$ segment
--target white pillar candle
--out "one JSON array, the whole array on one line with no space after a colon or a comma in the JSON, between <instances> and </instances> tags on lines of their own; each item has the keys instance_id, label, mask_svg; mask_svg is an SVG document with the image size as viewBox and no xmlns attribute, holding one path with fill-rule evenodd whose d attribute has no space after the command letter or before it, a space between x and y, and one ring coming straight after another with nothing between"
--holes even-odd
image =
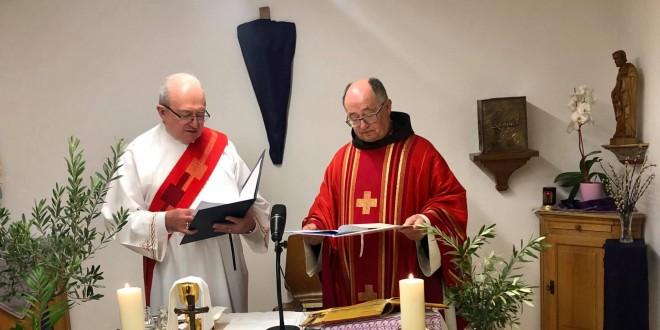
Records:
<instances>
[{"instance_id":1,"label":"white pillar candle","mask_svg":"<svg viewBox=\"0 0 660 330\"><path fill-rule=\"evenodd\" d=\"M399 283L401 318L401 330L421 330L425 329L425 310L424 287L424 283L422 279L415 278L410 274L409 278L400 280Z\"/></svg>"},{"instance_id":2,"label":"white pillar candle","mask_svg":"<svg viewBox=\"0 0 660 330\"><path fill-rule=\"evenodd\" d=\"M123 289L117 289L117 297L119 306L121 322L121 330L144 330L144 308L141 288L137 287L129 287L128 282Z\"/></svg>"}]
</instances>

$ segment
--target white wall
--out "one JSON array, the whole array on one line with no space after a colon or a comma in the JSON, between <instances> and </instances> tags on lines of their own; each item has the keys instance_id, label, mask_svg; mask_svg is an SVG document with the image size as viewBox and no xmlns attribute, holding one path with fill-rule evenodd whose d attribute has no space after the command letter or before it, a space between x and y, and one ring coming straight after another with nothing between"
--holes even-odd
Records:
<instances>
[{"instance_id":1,"label":"white wall","mask_svg":"<svg viewBox=\"0 0 660 330\"><path fill-rule=\"evenodd\" d=\"M67 135L80 136L91 168L97 168L116 137L131 139L158 121L154 109L159 83L170 72L187 71L198 75L206 89L211 118L207 125L228 132L246 161L253 164L261 149L267 147L264 129L236 37L236 25L256 18L259 6L270 5L272 19L296 22L298 34L287 143L282 167L266 166L261 193L275 203L286 203L289 213L288 229L298 227L316 193L326 164L335 150L349 138L339 97L347 81L366 76L382 78L397 110L411 113L415 131L433 141L468 191L470 233L487 223L497 223L499 234L492 247L507 254L513 242L538 234L538 222L532 210L540 204L541 187L551 185L555 174L578 167L577 136L564 131L570 116L565 104L573 87L584 83L596 89L596 125L585 130L589 150L607 142L615 127L609 96L617 72L609 54L625 45L646 79L644 110L659 102L650 93L658 67L657 45L653 42L658 23L650 24L658 6L647 0L623 11L626 19L620 20L620 0L552 1L447 1L429 0L399 1L251 1L239 0L173 1L5 0L0 2L0 101L0 161L4 204L16 215L28 211L34 198L46 196L55 181L65 178L64 157ZM527 95L529 144L542 154L512 175L508 192L496 192L492 178L469 160L468 154L478 151L476 100L484 98ZM114 290L127 282L141 284L140 258L114 243L95 258L105 272L106 298L76 307L71 314L74 328L114 329L119 326ZM247 256L251 273L250 310L269 310L275 303L273 252ZM657 277L660 227L649 220L646 235L653 261L651 275ZM525 308L523 329L539 328L539 308ZM528 281L539 283L538 263L525 268ZM645 140L654 142L650 127L654 111L646 111ZM649 208L650 219L659 209L653 203ZM648 19L635 23L638 15ZM655 298L660 290L654 283Z\"/></svg>"},{"instance_id":2,"label":"white wall","mask_svg":"<svg viewBox=\"0 0 660 330\"><path fill-rule=\"evenodd\" d=\"M649 156L652 163L660 164L660 155L655 151L660 140L660 133L657 128L657 124L660 120L659 108L660 110L660 97L656 92L660 87L660 45L657 41L657 33L660 29L660 3L651 0L624 2L620 7L621 17L621 26L620 37L621 47L626 50L630 62L636 65L640 74L641 87L640 100L643 119L642 132L642 141L651 142ZM645 227L645 240L648 247L649 275L650 329L660 329L660 285L658 281L660 277L660 225L657 220L660 215L660 204L658 200L658 180L650 187L645 199L639 205L640 210L647 213L647 221Z\"/></svg>"}]
</instances>

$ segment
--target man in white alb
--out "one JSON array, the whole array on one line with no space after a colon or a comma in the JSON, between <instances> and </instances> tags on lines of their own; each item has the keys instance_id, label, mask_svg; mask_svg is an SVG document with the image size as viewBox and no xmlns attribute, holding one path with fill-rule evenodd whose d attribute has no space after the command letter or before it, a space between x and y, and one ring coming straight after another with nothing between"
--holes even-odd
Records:
<instances>
[{"instance_id":1,"label":"man in white alb","mask_svg":"<svg viewBox=\"0 0 660 330\"><path fill-rule=\"evenodd\" d=\"M228 307L231 312L247 312L248 273L242 250L241 237L254 252L266 252L268 247L268 202L259 196L243 219L228 217L230 224L215 224L213 230L229 234L182 245L180 243L184 235L194 233L188 227L193 218L193 210L201 201L228 203L238 200L241 185L248 178L249 170L231 141L223 133L204 127L205 120L211 116L207 111L204 91L198 79L190 74L180 73L168 76L161 88L157 112L162 122L139 136L129 143L121 160L120 177L110 188L102 213L108 219L120 206L128 209L130 213L127 224L116 237L121 244L143 256L145 287L148 305L155 307L167 306L170 287L177 279L187 276L199 276L208 283L213 305Z\"/></svg>"}]
</instances>

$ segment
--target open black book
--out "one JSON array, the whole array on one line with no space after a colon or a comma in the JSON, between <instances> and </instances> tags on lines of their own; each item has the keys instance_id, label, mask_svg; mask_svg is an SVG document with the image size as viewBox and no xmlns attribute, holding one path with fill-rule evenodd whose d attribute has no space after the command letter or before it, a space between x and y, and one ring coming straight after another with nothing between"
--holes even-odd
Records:
<instances>
[{"instance_id":1,"label":"open black book","mask_svg":"<svg viewBox=\"0 0 660 330\"><path fill-rule=\"evenodd\" d=\"M239 194L239 200L233 203L223 204L212 203L203 201L198 205L196 214L189 226L190 230L198 230L195 234L189 235L185 235L180 244L184 244L214 237L220 236L226 233L215 232L212 227L214 223L229 223L224 219L228 216L239 217L243 217L256 200L263 162L265 151L263 151L247 179L243 185Z\"/></svg>"}]
</instances>

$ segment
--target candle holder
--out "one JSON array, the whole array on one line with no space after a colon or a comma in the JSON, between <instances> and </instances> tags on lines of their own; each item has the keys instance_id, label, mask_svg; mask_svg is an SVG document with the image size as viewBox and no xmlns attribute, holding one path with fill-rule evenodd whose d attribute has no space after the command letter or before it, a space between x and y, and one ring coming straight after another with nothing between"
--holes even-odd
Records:
<instances>
[{"instance_id":1,"label":"candle holder","mask_svg":"<svg viewBox=\"0 0 660 330\"><path fill-rule=\"evenodd\" d=\"M551 210L556 203L556 187L543 187L543 194L542 199L543 209L546 210Z\"/></svg>"}]
</instances>

